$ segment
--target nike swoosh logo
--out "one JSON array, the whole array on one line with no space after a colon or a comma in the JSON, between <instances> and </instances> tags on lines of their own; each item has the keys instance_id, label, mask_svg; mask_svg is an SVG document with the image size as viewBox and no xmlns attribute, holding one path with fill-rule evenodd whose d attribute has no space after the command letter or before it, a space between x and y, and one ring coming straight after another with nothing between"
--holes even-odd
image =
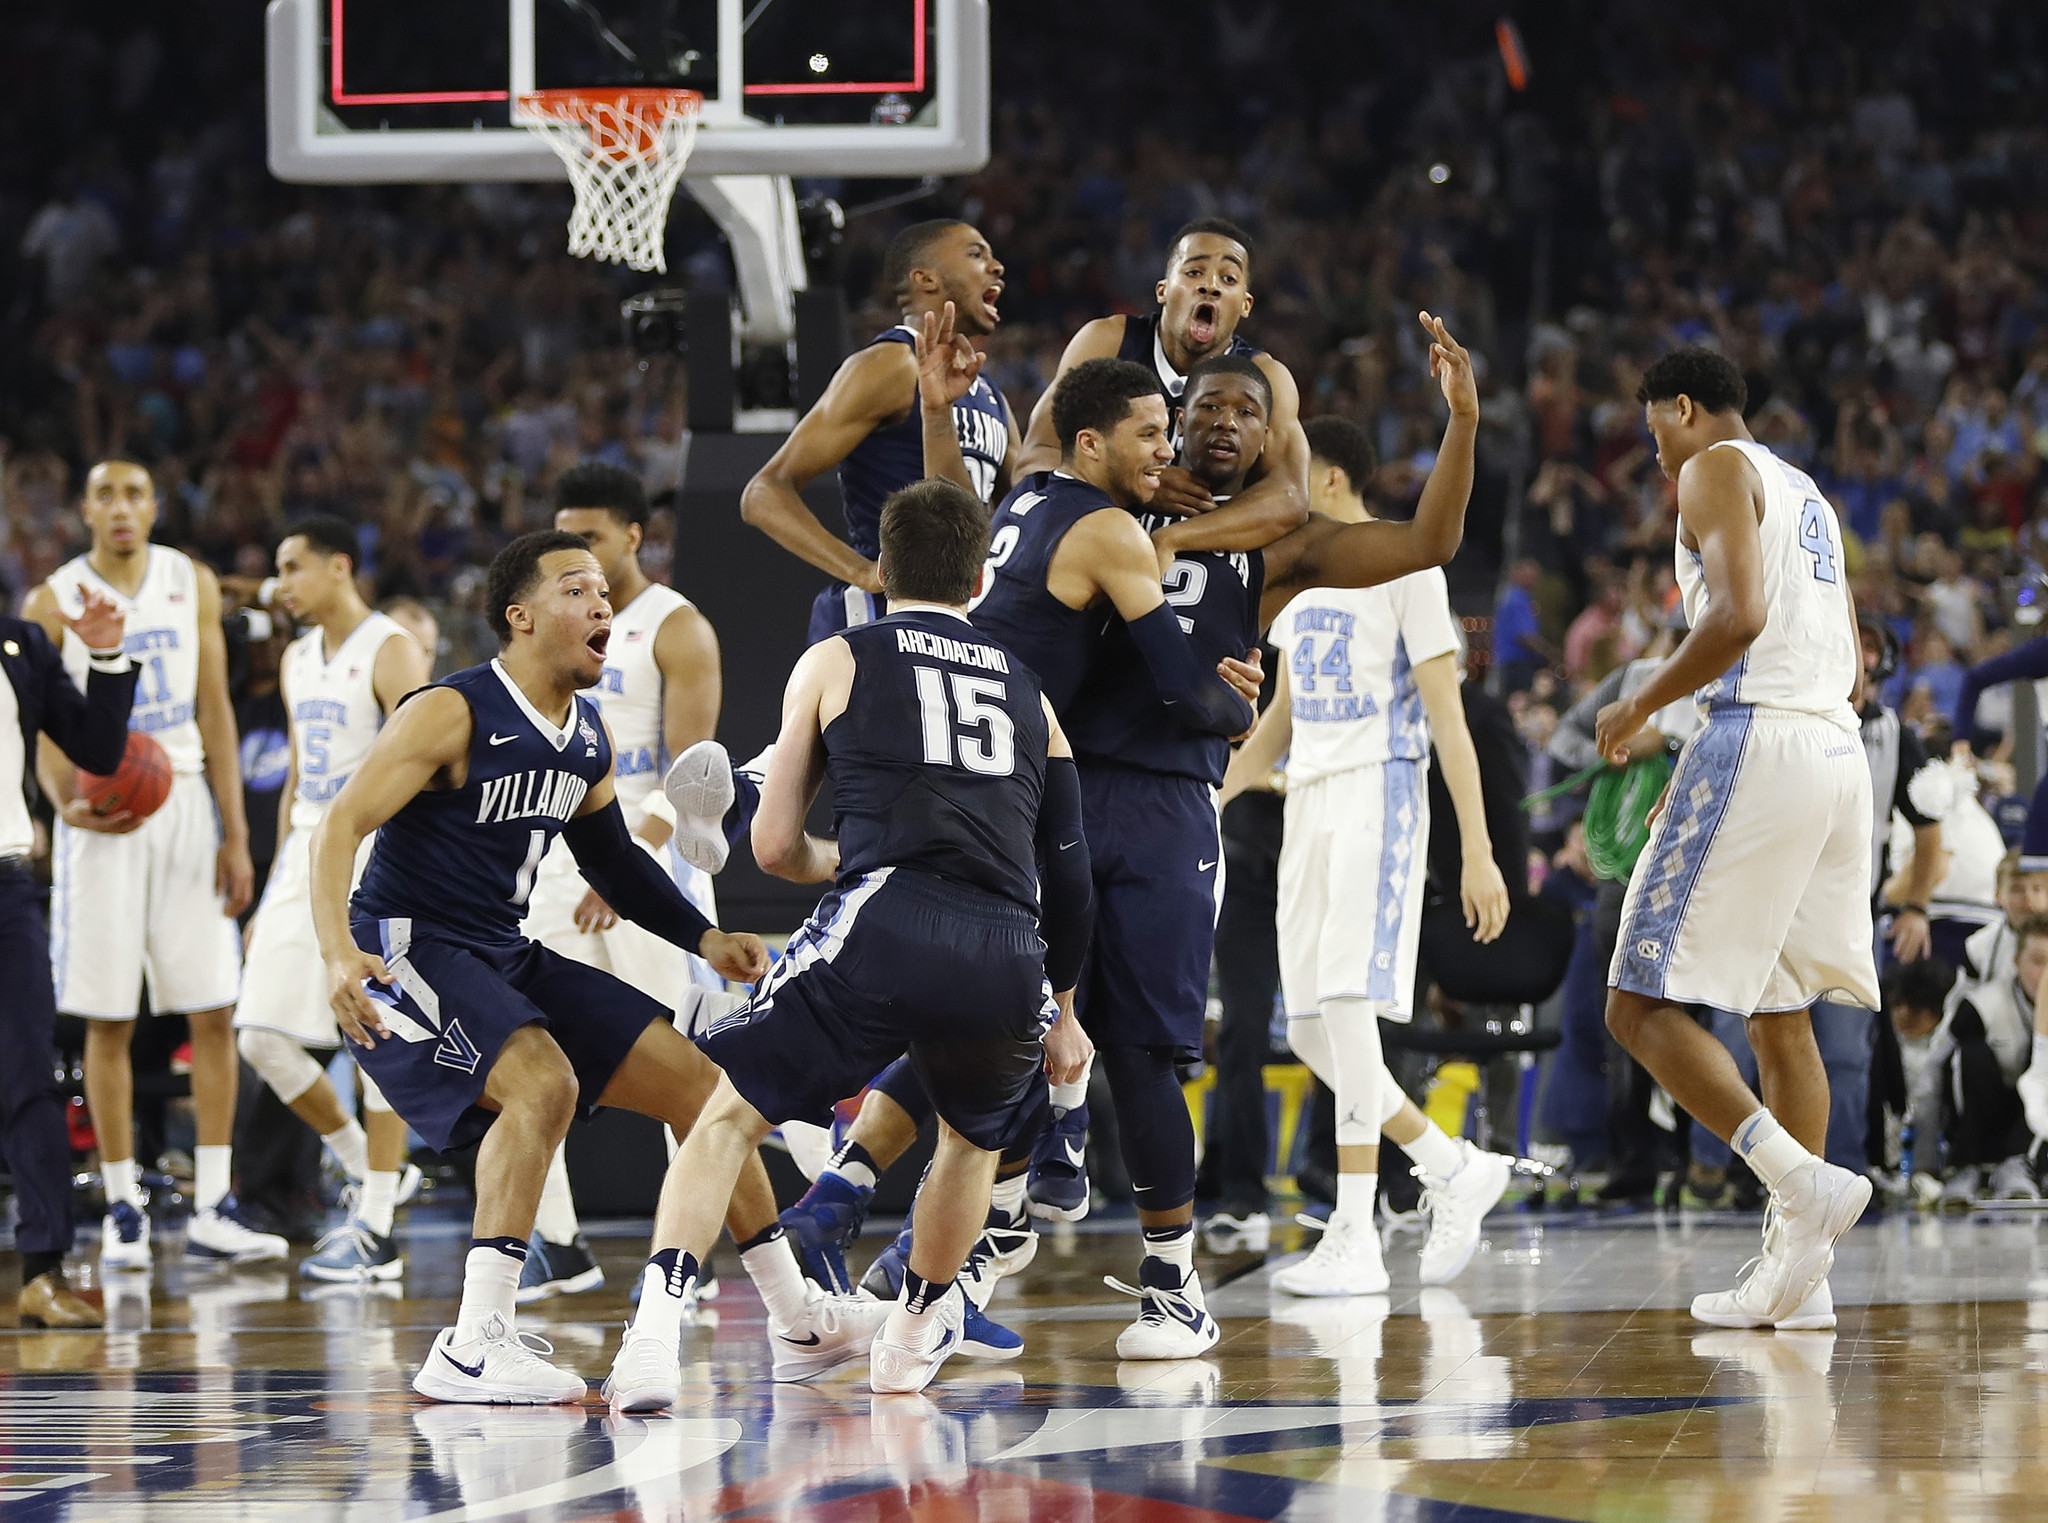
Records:
<instances>
[{"instance_id":1,"label":"nike swoosh logo","mask_svg":"<svg viewBox=\"0 0 2048 1523\"><path fill-rule=\"evenodd\" d=\"M1061 843L1058 849L1061 851L1067 851L1080 844L1079 840L1074 842Z\"/></svg>"},{"instance_id":2,"label":"nike swoosh logo","mask_svg":"<svg viewBox=\"0 0 2048 1523\"><path fill-rule=\"evenodd\" d=\"M473 1367L456 1360L445 1348L441 1352L446 1360L461 1372L473 1379L482 1379L484 1366L481 1360Z\"/></svg>"},{"instance_id":3,"label":"nike swoosh logo","mask_svg":"<svg viewBox=\"0 0 2048 1523\"><path fill-rule=\"evenodd\" d=\"M1077 1170L1085 1167L1085 1150L1070 1142L1063 1145L1068 1163Z\"/></svg>"},{"instance_id":4,"label":"nike swoosh logo","mask_svg":"<svg viewBox=\"0 0 2048 1523\"><path fill-rule=\"evenodd\" d=\"M1214 867L1217 864L1215 859L1198 862L1198 871L1206 871Z\"/></svg>"},{"instance_id":5,"label":"nike swoosh logo","mask_svg":"<svg viewBox=\"0 0 2048 1523\"><path fill-rule=\"evenodd\" d=\"M815 1346L821 1343L821 1338L819 1334L814 1333L806 1338L798 1338L788 1335L779 1335L783 1341L800 1346Z\"/></svg>"},{"instance_id":6,"label":"nike swoosh logo","mask_svg":"<svg viewBox=\"0 0 2048 1523\"><path fill-rule=\"evenodd\" d=\"M489 738L489 742L492 746L496 746L511 742L517 738L516 734L511 736L501 736L494 733Z\"/></svg>"}]
</instances>

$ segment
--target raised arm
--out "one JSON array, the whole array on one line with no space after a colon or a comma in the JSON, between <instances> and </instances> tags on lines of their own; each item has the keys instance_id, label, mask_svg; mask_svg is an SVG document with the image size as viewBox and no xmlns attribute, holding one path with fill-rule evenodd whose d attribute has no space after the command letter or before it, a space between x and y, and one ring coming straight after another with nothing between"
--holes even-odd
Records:
<instances>
[{"instance_id":1,"label":"raised arm","mask_svg":"<svg viewBox=\"0 0 2048 1523\"><path fill-rule=\"evenodd\" d=\"M2048 679L2048 636L2036 636L2003 653L1967 669L1960 690L1951 728L1956 753L1967 756L1973 749L1974 717L1978 699L1985 689L2014 681Z\"/></svg>"},{"instance_id":2,"label":"raised arm","mask_svg":"<svg viewBox=\"0 0 2048 1523\"><path fill-rule=\"evenodd\" d=\"M979 500L986 499L982 485L974 480L960 446L953 405L970 392L979 376L985 357L955 328L955 305L947 300L941 313L923 313L920 327L914 330L924 474L927 478L946 479L964 487Z\"/></svg>"},{"instance_id":3,"label":"raised arm","mask_svg":"<svg viewBox=\"0 0 2048 1523\"><path fill-rule=\"evenodd\" d=\"M78 767L101 776L116 771L125 751L128 721L137 674L122 646L124 615L113 599L89 588L79 618L63 620L92 653L83 694L63 666L60 650L34 621L27 621L27 661L41 689L43 745L56 749Z\"/></svg>"},{"instance_id":4,"label":"raised arm","mask_svg":"<svg viewBox=\"0 0 2048 1523\"><path fill-rule=\"evenodd\" d=\"M1057 468L1062 458L1052 419L1052 398L1060 378L1074 367L1090 359L1115 357L1122 344L1125 320L1121 315L1093 320L1083 325L1069 342L1060 359L1053 382L1044 389L1034 405L1013 472L1014 479Z\"/></svg>"},{"instance_id":5,"label":"raised arm","mask_svg":"<svg viewBox=\"0 0 2048 1523\"><path fill-rule=\"evenodd\" d=\"M238 734L230 696L219 584L212 570L196 563L198 640L197 721L202 740L205 772L220 822L222 838L217 860L217 888L227 915L238 916L253 897L254 875L242 787Z\"/></svg>"},{"instance_id":6,"label":"raised arm","mask_svg":"<svg viewBox=\"0 0 2048 1523\"><path fill-rule=\"evenodd\" d=\"M1762 631L1767 619L1757 501L1760 485L1754 469L1738 449L1706 449L1689 459L1679 473L1678 502L1682 524L1696 542L1708 595L1706 606L1679 646L1634 693L1602 710L1596 723L1596 746L1608 760L1626 760L1626 744L1660 707L1711 682L1737 663Z\"/></svg>"},{"instance_id":7,"label":"raised arm","mask_svg":"<svg viewBox=\"0 0 2048 1523\"><path fill-rule=\"evenodd\" d=\"M350 933L347 903L356 853L362 840L385 823L443 772L465 767L472 734L472 719L467 701L451 688L432 688L405 703L377 735L364 759L329 805L311 840L310 898L317 939L328 973L330 1002L345 1036L365 1047L387 1033L378 1007L363 988L365 978L388 983L390 974L380 956L357 948Z\"/></svg>"},{"instance_id":8,"label":"raised arm","mask_svg":"<svg viewBox=\"0 0 2048 1523\"><path fill-rule=\"evenodd\" d=\"M793 882L817 882L831 879L838 869L837 843L812 836L805 829L805 819L825 775L822 729L843 710L855 668L849 644L836 636L810 648L793 668L785 693L781 730L761 790L760 804L751 827L751 840L757 864L765 871Z\"/></svg>"},{"instance_id":9,"label":"raised arm","mask_svg":"<svg viewBox=\"0 0 2048 1523\"><path fill-rule=\"evenodd\" d=\"M810 480L835 467L877 427L905 412L916 390L916 360L908 347L890 342L865 348L843 362L824 395L742 491L741 516L797 556L833 577L876 594L881 588L875 565L826 528L801 498L801 490Z\"/></svg>"},{"instance_id":10,"label":"raised arm","mask_svg":"<svg viewBox=\"0 0 2048 1523\"><path fill-rule=\"evenodd\" d=\"M1267 577L1262 612L1270 619L1302 587L1368 587L1449 562L1460 545L1474 477L1479 408L1470 357L1448 332L1442 320L1424 312L1418 318L1432 335L1431 372L1436 378L1451 412L1435 463L1410 522L1374 521L1346 524L1317 516L1266 550Z\"/></svg>"}]
</instances>

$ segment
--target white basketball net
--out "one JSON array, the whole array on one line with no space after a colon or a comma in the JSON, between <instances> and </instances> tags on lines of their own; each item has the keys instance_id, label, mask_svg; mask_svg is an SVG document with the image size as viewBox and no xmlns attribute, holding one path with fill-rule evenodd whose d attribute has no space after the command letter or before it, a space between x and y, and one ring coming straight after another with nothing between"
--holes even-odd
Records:
<instances>
[{"instance_id":1,"label":"white basketball net","mask_svg":"<svg viewBox=\"0 0 2048 1523\"><path fill-rule=\"evenodd\" d=\"M644 272L665 272L664 235L669 206L694 144L702 96L694 91L623 88L603 91L544 91L520 96L519 103L526 125L546 142L567 167L575 191L575 207L567 229L569 254L620 263Z\"/></svg>"}]
</instances>

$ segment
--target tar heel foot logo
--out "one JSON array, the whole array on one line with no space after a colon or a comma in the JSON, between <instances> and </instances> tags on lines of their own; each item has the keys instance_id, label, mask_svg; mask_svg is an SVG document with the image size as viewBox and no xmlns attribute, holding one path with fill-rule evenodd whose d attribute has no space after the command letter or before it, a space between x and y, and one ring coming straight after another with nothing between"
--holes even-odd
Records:
<instances>
[{"instance_id":1,"label":"tar heel foot logo","mask_svg":"<svg viewBox=\"0 0 2048 1523\"><path fill-rule=\"evenodd\" d=\"M444 1029L441 1042L437 1045L433 1057L434 1063L468 1074L474 1074L480 1062L480 1051L462 1028L458 1018L450 1018Z\"/></svg>"}]
</instances>

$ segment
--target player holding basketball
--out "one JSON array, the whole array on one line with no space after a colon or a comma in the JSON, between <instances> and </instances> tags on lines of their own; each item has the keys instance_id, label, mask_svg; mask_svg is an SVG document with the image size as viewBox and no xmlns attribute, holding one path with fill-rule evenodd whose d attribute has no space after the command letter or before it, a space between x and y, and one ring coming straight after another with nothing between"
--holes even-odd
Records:
<instances>
[{"instance_id":1,"label":"player holding basketball","mask_svg":"<svg viewBox=\"0 0 2048 1523\"><path fill-rule=\"evenodd\" d=\"M612 742L587 691L601 680L612 630L603 573L582 537L549 529L516 539L491 562L487 610L503 645L500 657L420 690L401 706L329 809L312 844L314 915L337 1019L396 1111L438 1151L480 1140L474 1232L456 1324L437 1336L413 1388L436 1400L537 1404L581 1399L584 1381L547 1363L514 1332L515 1298L547 1164L576 1113L614 1104L653 1116L685 1134L716 1080L716 1071L672 1024L670 1008L604 972L548 951L518 934L534 878L556 835L566 838L583 874L609 906L741 981L759 977L768 963L759 939L714 928L631 836L615 797ZM781 1234L766 1173L755 1159L742 1168L726 1219L768 1310L778 1378L804 1379L864 1350L879 1315L807 1287ZM658 1316L672 1341L678 1336L687 1286L654 1260L642 1281L641 1319ZM675 1248L688 1182L672 1165L657 1210L653 1248ZM355 852L373 830L378 838L352 903L348 891Z\"/></svg>"},{"instance_id":2,"label":"player holding basketball","mask_svg":"<svg viewBox=\"0 0 2048 1523\"><path fill-rule=\"evenodd\" d=\"M1619 763L1627 743L1657 709L1690 691L1706 711L1703 725L1686 744L1628 888L1610 981L1607 1026L1687 1112L1733 1146L1772 1195L1762 1254L1732 1290L1695 1298L1695 1317L1724 1326L1834 1327L1827 1277L1836 1241L1863 1213L1871 1181L1823 1160L1830 1091L1807 1011L1822 996L1878 1008L1869 899L1871 782L1859 736L1860 643L1835 512L1809 477L1754 441L1744 423L1745 381L1726 357L1695 347L1671 352L1648 367L1639 390L1662 470L1678 484L1676 573L1691 628L1677 649L1634 694L1600 710L1595 739L1602 754ZM1768 1104L1750 1092L1724 1046L1694 1021L1689 1004L1745 1013Z\"/></svg>"},{"instance_id":3,"label":"player holding basketball","mask_svg":"<svg viewBox=\"0 0 2048 1523\"><path fill-rule=\"evenodd\" d=\"M757 860L791 881L835 883L748 1007L709 1033L703 1046L725 1075L677 1162L704 1186L692 1199L672 1274L693 1277L717 1232L716 1202L775 1120L817 1119L907 1045L942 1120L901 1295L871 1350L870 1386L878 1393L920 1391L961 1344L968 1305L956 1278L983 1224L999 1153L1035 1130L1044 1112L1046 1069L1066 1078L1080 1069L1087 1047L1071 1016L1071 993L1086 944L1089 879L1075 769L1051 707L1020 659L968 623L966 611L988 543L986 509L953 482L925 481L890 498L878 527L886 616L814 645L790 675L781 730L753 827ZM660 1328L644 1338L637 1321L614 1365L611 1399L628 1411L656 1410L675 1401L680 1382L674 1339ZM828 772L834 785L837 843L806 835L803 820Z\"/></svg>"},{"instance_id":4,"label":"player holding basketball","mask_svg":"<svg viewBox=\"0 0 2048 1523\"><path fill-rule=\"evenodd\" d=\"M1444 1283L1463 1269L1477 1245L1481 1223L1508 1183L1508 1161L1445 1135L1401 1090L1380 1053L1379 1020L1408 1021L1415 978L1430 824L1427 783L1432 743L1441 758L1464 846L1461 898L1476 940L1490 943L1506 922L1509 894L1491 850L1476 758L1458 690L1458 637L1444 575L1434 567L1373 586L1305 586L1293 536L1268 551L1270 582L1262 617L1284 654L1274 696L1256 731L1230 763L1222 801L1285 766L1286 824L1278 867L1279 962L1292 1049L1337 1096L1338 1200L1313 1254L1273 1274L1275 1289L1307 1296L1370 1295L1388 1289L1373 1206L1382 1130L1416 1158L1428 1192L1430 1225L1420 1258L1423 1284ZM1369 523L1363 490L1376 464L1365 432L1345 420L1323 417L1305 425L1312 447L1311 487L1318 525ZM1453 417L1417 516L1433 516L1437 503L1469 497L1478 403L1467 371L1445 388Z\"/></svg>"},{"instance_id":5,"label":"player holding basketball","mask_svg":"<svg viewBox=\"0 0 2048 1523\"><path fill-rule=\"evenodd\" d=\"M342 1040L323 988L307 974L319 957L310 897L311 841L325 810L366 754L385 720L431 673L427 654L394 620L367 607L354 582L358 546L354 526L333 517L316 516L296 521L275 552L279 600L305 632L291 643L280 665L280 686L290 726L293 769L282 796L279 843L265 894L252 920L236 1023L240 1052L276 1094L319 1134L357 1189L349 1219L325 1237L299 1267L306 1278L337 1282L396 1279L404 1267L391 1233L405 1161L406 1128L372 1081L364 1081L365 1122L358 1123L309 1049L330 1057Z\"/></svg>"},{"instance_id":6,"label":"player holding basketball","mask_svg":"<svg viewBox=\"0 0 2048 1523\"><path fill-rule=\"evenodd\" d=\"M185 1014L192 1038L192 1089L197 1117L195 1206L184 1249L189 1260L238 1263L285 1257L285 1239L255 1231L243 1220L230 1192L238 1062L231 1020L240 974L240 939L233 919L249 904L253 883L217 579L184 553L148 541L158 511L154 483L142 465L111 458L88 472L82 508L92 547L30 593L23 612L62 646L66 667L83 682L90 655L65 625L88 589L114 596L126 615L123 644L140 673L129 726L157 739L175 772L169 798L141 822L121 813L100 817L76 793L73 772L46 736L39 751L38 776L57 811L51 953L57 1009L86 1020L85 1087L100 1148L108 1207L102 1226L102 1262L108 1269L147 1270L153 1258L133 1140L130 1047L145 978L153 1014Z\"/></svg>"},{"instance_id":7,"label":"player holding basketball","mask_svg":"<svg viewBox=\"0 0 2048 1523\"><path fill-rule=\"evenodd\" d=\"M671 759L716 730L722 695L719 645L710 623L682 594L648 579L637 560L648 511L640 477L622 468L587 462L565 472L557 483L555 527L585 540L607 582L614 611L603 675L588 695L600 708L615 745L614 786L634 839L708 919L717 911L710 876L684 861L671 849L672 818L658 784ZM582 877L568 845L558 840L540 865L522 934L559 954L598 967L674 1008L679 1028L691 1036L736 1003L710 965L618 915ZM589 1290L603 1283L603 1273L583 1241L561 1151L550 1162L520 1292L521 1302Z\"/></svg>"}]
</instances>

